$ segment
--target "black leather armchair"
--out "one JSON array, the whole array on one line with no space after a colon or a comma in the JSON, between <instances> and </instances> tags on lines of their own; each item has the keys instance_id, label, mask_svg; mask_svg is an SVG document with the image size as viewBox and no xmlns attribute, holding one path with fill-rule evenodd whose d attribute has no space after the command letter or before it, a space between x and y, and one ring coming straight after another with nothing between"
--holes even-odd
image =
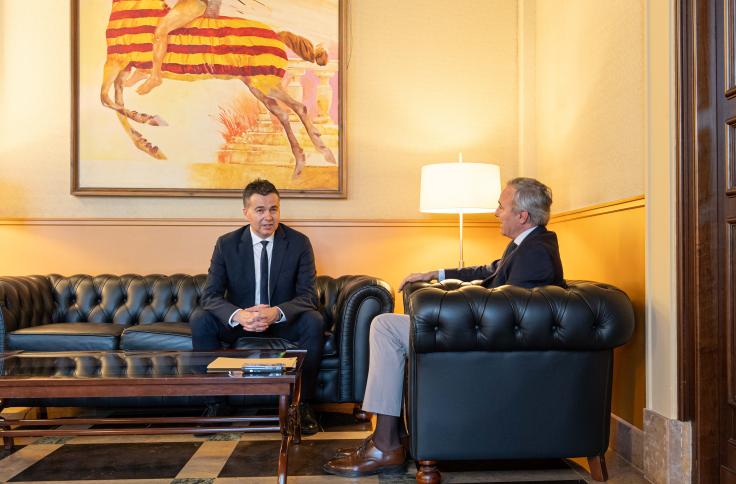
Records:
<instances>
[{"instance_id":1,"label":"black leather armchair","mask_svg":"<svg viewBox=\"0 0 736 484\"><path fill-rule=\"evenodd\" d=\"M415 283L405 293L405 304L411 320L406 416L411 438L411 453L418 463L417 482L440 482L437 460L514 459L588 457L593 479L607 480L604 454L608 446L613 362L613 348L625 344L635 329L633 308L627 295L613 286L585 281L569 281L567 288L548 286L531 289L507 286L492 289L448 279L440 283Z\"/></svg>"},{"instance_id":2,"label":"black leather armchair","mask_svg":"<svg viewBox=\"0 0 736 484\"><path fill-rule=\"evenodd\" d=\"M195 275L78 275L67 277L54 274L45 276L0 277L0 351L167 350L192 350L189 321L194 313L202 310L199 304L206 278L205 274ZM374 316L393 310L394 302L391 288L385 281L369 276L358 275L335 277L317 276L317 294L320 308L326 322L324 352L318 379L317 400L323 402L361 402L364 396L368 367L368 341L370 325ZM235 344L239 348L276 348L289 346L288 342L266 338L242 338Z\"/></svg>"}]
</instances>

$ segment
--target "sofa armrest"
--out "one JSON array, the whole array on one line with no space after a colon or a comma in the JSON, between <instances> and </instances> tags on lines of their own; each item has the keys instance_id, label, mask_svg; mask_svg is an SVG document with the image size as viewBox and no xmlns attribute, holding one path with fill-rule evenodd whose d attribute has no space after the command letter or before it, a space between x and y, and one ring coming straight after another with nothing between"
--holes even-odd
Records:
<instances>
[{"instance_id":1,"label":"sofa armrest","mask_svg":"<svg viewBox=\"0 0 736 484\"><path fill-rule=\"evenodd\" d=\"M53 290L49 278L45 276L27 276L11 277L0 277L0 351L8 351L7 334L18 329L53 322L54 306Z\"/></svg>"},{"instance_id":2,"label":"sofa armrest","mask_svg":"<svg viewBox=\"0 0 736 484\"><path fill-rule=\"evenodd\" d=\"M379 314L392 312L394 308L393 290L387 282L374 277L362 275L351 275L327 280L324 276L320 277L322 284L329 283L332 288L332 305L324 308L331 318L328 322L333 325L339 350L339 384L338 393L340 401L362 401L366 385L369 361L369 333L372 319Z\"/></svg>"},{"instance_id":3,"label":"sofa armrest","mask_svg":"<svg viewBox=\"0 0 736 484\"><path fill-rule=\"evenodd\" d=\"M412 292L409 298L408 312L411 318L410 336L412 351L421 353L456 351L573 350L593 350L608 349L625 344L632 335L635 321L632 303L624 292L610 285L586 281L571 281L567 288L545 286L529 289L509 285L491 289L474 284L445 281L421 287Z\"/></svg>"}]
</instances>

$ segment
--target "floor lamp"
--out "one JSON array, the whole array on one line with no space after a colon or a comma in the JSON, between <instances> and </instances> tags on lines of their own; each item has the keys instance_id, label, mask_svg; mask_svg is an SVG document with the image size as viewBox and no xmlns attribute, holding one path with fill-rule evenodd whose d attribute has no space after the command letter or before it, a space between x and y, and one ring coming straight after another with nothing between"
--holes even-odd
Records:
<instances>
[{"instance_id":1,"label":"floor lamp","mask_svg":"<svg viewBox=\"0 0 736 484\"><path fill-rule=\"evenodd\" d=\"M500 166L484 163L464 163L460 154L458 163L444 163L432 164L423 166L421 172L420 211L428 213L459 213L459 268L464 268L463 253L463 215L467 213L488 213L495 212L501 191L500 174Z\"/></svg>"}]
</instances>

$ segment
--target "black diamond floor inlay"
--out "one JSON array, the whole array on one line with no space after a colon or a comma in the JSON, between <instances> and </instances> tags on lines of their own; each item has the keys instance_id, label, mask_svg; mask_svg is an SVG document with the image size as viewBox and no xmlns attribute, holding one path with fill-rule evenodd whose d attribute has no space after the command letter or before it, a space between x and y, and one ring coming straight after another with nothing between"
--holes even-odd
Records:
<instances>
[{"instance_id":1,"label":"black diamond floor inlay","mask_svg":"<svg viewBox=\"0 0 736 484\"><path fill-rule=\"evenodd\" d=\"M174 478L202 443L196 442L168 443L103 444L97 445L88 444L64 445L27 469L14 477L9 481L43 481L51 479L78 480L139 479Z\"/></svg>"},{"instance_id":2,"label":"black diamond floor inlay","mask_svg":"<svg viewBox=\"0 0 736 484\"><path fill-rule=\"evenodd\" d=\"M0 473L2 482L74 481L83 484L105 480L118 481L137 479L143 482L155 479L163 479L174 484L213 484L219 478L254 478L258 482L272 482L276 477L280 440L240 440L244 434L233 432L204 437L172 436L170 442L164 437L152 441L135 436L120 435L120 443L75 443L74 437L42 437L25 440L11 450L0 448ZM587 484L581 473L583 469L564 459L531 460L441 461L437 467L448 482L462 482L505 484ZM309 476L316 482L325 474L322 467L326 461L333 457L337 449L358 446L363 439L340 439L344 432L363 432L356 435L367 435L371 424L355 421L349 408L347 412L318 412L317 417L324 432L315 440L305 438L299 445L291 444L289 452L288 477ZM201 415L202 408L187 409L123 410L106 409L100 416L122 417L175 415L182 416ZM609 452L609 469L627 480L618 482L644 484L648 481L613 452ZM39 444L58 444L59 448L25 468L23 462L29 454L14 456L20 450L26 451ZM405 474L378 475L380 484L415 484L415 465L411 460ZM240 415L271 414L274 408L259 409L239 407L231 413ZM176 479L186 464L189 476L193 469L201 469L203 475ZM4 462L18 467L19 474L3 474ZM225 462L224 466L205 470L213 458ZM237 441L234 447L217 443L216 439ZM208 444L207 451L194 456L203 444ZM354 482L334 477L337 482ZM501 482L499 478L512 480Z\"/></svg>"},{"instance_id":3,"label":"black diamond floor inlay","mask_svg":"<svg viewBox=\"0 0 736 484\"><path fill-rule=\"evenodd\" d=\"M280 441L254 441L239 443L222 470L219 477L251 477L272 476L276 474ZM361 440L302 440L300 445L290 445L288 464L288 475L323 475L322 465L333 456L338 448L356 446L360 444Z\"/></svg>"},{"instance_id":4,"label":"black diamond floor inlay","mask_svg":"<svg viewBox=\"0 0 736 484\"><path fill-rule=\"evenodd\" d=\"M4 446L0 446L0 460L1 460L10 455L18 451L24 447L23 445L19 445L15 444L13 448L9 449L4 448Z\"/></svg>"}]
</instances>

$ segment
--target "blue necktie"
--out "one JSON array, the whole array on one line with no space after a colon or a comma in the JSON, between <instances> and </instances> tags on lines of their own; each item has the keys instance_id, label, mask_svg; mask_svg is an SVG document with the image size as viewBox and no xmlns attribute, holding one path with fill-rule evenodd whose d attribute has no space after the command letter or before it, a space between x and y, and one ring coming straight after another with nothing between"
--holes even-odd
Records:
<instances>
[{"instance_id":1,"label":"blue necktie","mask_svg":"<svg viewBox=\"0 0 736 484\"><path fill-rule=\"evenodd\" d=\"M269 241L261 241L262 247L260 262L260 304L269 304L269 286L268 282L269 274L269 265L267 247Z\"/></svg>"}]
</instances>

